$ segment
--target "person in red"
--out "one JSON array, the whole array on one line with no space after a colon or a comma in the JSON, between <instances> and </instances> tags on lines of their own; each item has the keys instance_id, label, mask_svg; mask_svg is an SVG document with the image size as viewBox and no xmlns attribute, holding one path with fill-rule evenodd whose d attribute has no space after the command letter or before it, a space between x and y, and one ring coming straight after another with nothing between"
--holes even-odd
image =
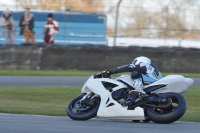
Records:
<instances>
[{"instance_id":1,"label":"person in red","mask_svg":"<svg viewBox=\"0 0 200 133\"><path fill-rule=\"evenodd\" d=\"M47 18L48 18L47 22L45 22L44 29L45 27L44 32L44 44L53 44L54 42L54 37L58 32L59 26L57 21L53 20L53 14L49 13L51 14L48 14Z\"/></svg>"}]
</instances>

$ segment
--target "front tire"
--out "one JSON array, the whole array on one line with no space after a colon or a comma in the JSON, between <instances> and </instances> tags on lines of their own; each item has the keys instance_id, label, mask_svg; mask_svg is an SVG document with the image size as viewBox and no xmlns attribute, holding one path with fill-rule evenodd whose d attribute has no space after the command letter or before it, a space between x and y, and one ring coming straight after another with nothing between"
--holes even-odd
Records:
<instances>
[{"instance_id":1,"label":"front tire","mask_svg":"<svg viewBox=\"0 0 200 133\"><path fill-rule=\"evenodd\" d=\"M71 119L76 120L87 120L92 118L96 116L97 114L97 113L99 106L100 102L100 98L96 98L95 101L95 105L93 106L87 106L83 108L84 107L79 107L81 108L81 112L80 110L76 110L78 102L83 98L85 94L83 94L79 96L72 100L69 104L66 109L67 114Z\"/></svg>"},{"instance_id":2,"label":"front tire","mask_svg":"<svg viewBox=\"0 0 200 133\"><path fill-rule=\"evenodd\" d=\"M169 93L164 93L163 95L167 97L167 98L171 98L172 99L172 103L168 108L164 108L148 107L147 108L146 112L149 119L156 123L164 124L168 124L176 121L182 117L186 111L186 102L183 96L179 94L175 93L171 93L171 92ZM174 104L178 105L176 106L172 105Z\"/></svg>"}]
</instances>

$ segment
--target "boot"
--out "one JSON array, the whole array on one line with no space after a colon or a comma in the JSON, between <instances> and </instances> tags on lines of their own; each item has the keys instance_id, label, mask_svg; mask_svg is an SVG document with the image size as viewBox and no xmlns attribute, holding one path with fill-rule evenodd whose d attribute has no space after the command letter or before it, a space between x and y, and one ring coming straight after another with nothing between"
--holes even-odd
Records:
<instances>
[{"instance_id":1,"label":"boot","mask_svg":"<svg viewBox=\"0 0 200 133\"><path fill-rule=\"evenodd\" d=\"M146 95L146 92L143 91L143 87L144 89L142 82L138 80L134 80L133 82L133 86L135 89L135 91L140 93L144 95Z\"/></svg>"}]
</instances>

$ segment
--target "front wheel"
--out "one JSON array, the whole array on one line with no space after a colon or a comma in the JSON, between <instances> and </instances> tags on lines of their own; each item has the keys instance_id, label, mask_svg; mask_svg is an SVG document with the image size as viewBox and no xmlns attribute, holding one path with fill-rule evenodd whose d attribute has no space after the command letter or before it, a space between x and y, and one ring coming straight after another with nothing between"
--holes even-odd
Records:
<instances>
[{"instance_id":1,"label":"front wheel","mask_svg":"<svg viewBox=\"0 0 200 133\"><path fill-rule=\"evenodd\" d=\"M79 96L72 100L69 104L66 109L66 111L69 117L74 120L87 120L92 118L96 116L97 114L97 113L99 106L100 102L100 98L98 97L94 99L93 100L94 104L92 105L80 103L82 102L80 101L84 96L86 94L83 94Z\"/></svg>"},{"instance_id":2,"label":"front wheel","mask_svg":"<svg viewBox=\"0 0 200 133\"><path fill-rule=\"evenodd\" d=\"M169 92L171 93L164 93L163 95L167 97L171 101L170 105L166 108L149 107L148 106L146 112L149 119L156 123L166 124L171 123L176 121L182 117L186 111L186 102L183 96L179 94Z\"/></svg>"}]
</instances>

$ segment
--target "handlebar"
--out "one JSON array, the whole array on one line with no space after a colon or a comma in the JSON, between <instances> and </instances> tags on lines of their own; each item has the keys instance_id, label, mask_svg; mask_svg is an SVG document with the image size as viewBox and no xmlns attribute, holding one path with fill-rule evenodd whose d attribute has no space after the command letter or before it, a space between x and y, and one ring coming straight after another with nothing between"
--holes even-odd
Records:
<instances>
[{"instance_id":1,"label":"handlebar","mask_svg":"<svg viewBox=\"0 0 200 133\"><path fill-rule=\"evenodd\" d=\"M103 73L102 75L103 72L101 72L97 74L92 75L94 76L94 79L103 78L110 78L111 79L110 75L109 77L103 77Z\"/></svg>"}]
</instances>

